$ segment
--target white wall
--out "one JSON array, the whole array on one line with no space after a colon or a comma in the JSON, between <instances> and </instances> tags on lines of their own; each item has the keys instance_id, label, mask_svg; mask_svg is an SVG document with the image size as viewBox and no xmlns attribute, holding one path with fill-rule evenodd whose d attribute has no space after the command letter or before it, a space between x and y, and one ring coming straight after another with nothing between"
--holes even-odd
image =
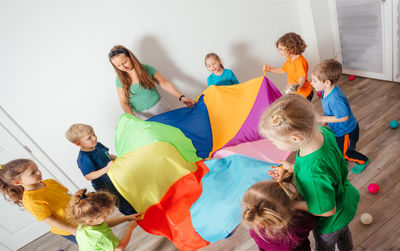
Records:
<instances>
[{"instance_id":1,"label":"white wall","mask_svg":"<svg viewBox=\"0 0 400 251\"><path fill-rule=\"evenodd\" d=\"M118 118L122 114L114 84L115 74L107 58L108 51L114 44L121 44L131 48L141 61L154 66L186 95L195 98L206 86L207 71L203 61L206 53L213 51L221 56L226 67L234 70L240 82L262 75L261 69L264 62L278 67L284 63L275 47L276 40L289 30L303 35L304 23L300 16L297 1L291 0L224 0L186 1L182 0L156 1L127 1L71 0L67 1L49 0L1 0L0 5L0 26L1 42L0 51L1 105L53 160L81 187L90 185L82 176L76 164L78 149L64 138L64 133L72 123L82 122L92 124L100 140L114 152L114 128ZM285 84L286 76L270 76L281 89ZM318 55L318 49L309 46L305 55ZM179 103L164 94L171 106L177 107ZM312 35L314 26L305 31ZM310 66L318 63L309 60Z\"/></svg>"},{"instance_id":2,"label":"white wall","mask_svg":"<svg viewBox=\"0 0 400 251\"><path fill-rule=\"evenodd\" d=\"M311 10L312 8L312 14L314 25L315 34L318 46L318 50L321 61L327 59L332 58L336 58L335 47L335 39L333 30L332 19L338 17L332 17L332 12L331 7L329 1L321 0L310 0ZM331 1L337 1L333 0Z\"/></svg>"}]
</instances>

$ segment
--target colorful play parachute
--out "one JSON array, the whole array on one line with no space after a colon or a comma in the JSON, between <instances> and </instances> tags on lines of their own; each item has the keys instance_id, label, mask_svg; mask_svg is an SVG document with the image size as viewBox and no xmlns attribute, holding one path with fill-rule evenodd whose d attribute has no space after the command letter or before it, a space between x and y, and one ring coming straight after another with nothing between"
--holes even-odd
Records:
<instances>
[{"instance_id":1,"label":"colorful play parachute","mask_svg":"<svg viewBox=\"0 0 400 251\"><path fill-rule=\"evenodd\" d=\"M240 222L241 216L240 201L245 191L255 182L271 179L266 170L277 160L286 158L288 153L277 149L268 141L259 137L257 127L261 114L281 93L265 78L259 78L234 86L213 86L207 89L199 99L194 109L184 108L159 115L148 121L143 121L130 114L124 114L118 121L115 138L117 158L107 174L117 189L138 212L145 212L144 218L139 224L144 230L152 234L167 236L180 250L196 250L227 237ZM253 158L239 154L250 150ZM215 159L203 160L199 159L214 155Z\"/></svg>"},{"instance_id":2,"label":"colorful play parachute","mask_svg":"<svg viewBox=\"0 0 400 251\"><path fill-rule=\"evenodd\" d=\"M116 150L118 156L108 174L113 183L119 191L134 207L137 211L145 213L144 219L138 224L146 231L153 234L167 236L180 250L195 250L222 239L229 235L240 222L241 217L240 200L245 191L253 184L261 180L271 179L266 170L273 164L241 155L235 154L219 159L215 159L193 162L187 161L199 159L195 154L195 148L178 133L174 133L176 128L154 122L143 121L129 114L125 114L121 117L117 127L116 138L117 146ZM154 136L149 140L144 140L143 131ZM165 133L165 137L159 134L160 127L166 127L161 130ZM282 152L282 157L287 153Z\"/></svg>"},{"instance_id":3,"label":"colorful play parachute","mask_svg":"<svg viewBox=\"0 0 400 251\"><path fill-rule=\"evenodd\" d=\"M204 158L211 157L214 152L222 148L262 139L258 132L258 126L261 115L271 103L281 96L280 92L270 80L265 77L259 77L237 85L227 86L210 86L200 97L194 109L183 108L168 112L158 115L148 120L163 123L180 129L187 137L191 139L199 157Z\"/></svg>"}]
</instances>

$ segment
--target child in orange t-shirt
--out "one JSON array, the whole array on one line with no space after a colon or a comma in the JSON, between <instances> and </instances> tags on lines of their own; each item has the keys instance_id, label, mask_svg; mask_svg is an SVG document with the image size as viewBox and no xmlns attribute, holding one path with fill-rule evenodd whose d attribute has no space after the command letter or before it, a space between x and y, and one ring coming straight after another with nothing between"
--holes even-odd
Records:
<instances>
[{"instance_id":1,"label":"child in orange t-shirt","mask_svg":"<svg viewBox=\"0 0 400 251\"><path fill-rule=\"evenodd\" d=\"M279 52L282 57L287 58L287 60L281 68L276 68L269 65L265 63L263 70L267 72L282 74L287 73L288 86L285 91L286 94L294 92L303 96L311 102L313 95L313 90L311 85L308 79L308 63L306 59L301 55L305 50L306 46L307 46L301 36L293 32L291 32L282 36L276 43L276 47L278 48Z\"/></svg>"}]
</instances>

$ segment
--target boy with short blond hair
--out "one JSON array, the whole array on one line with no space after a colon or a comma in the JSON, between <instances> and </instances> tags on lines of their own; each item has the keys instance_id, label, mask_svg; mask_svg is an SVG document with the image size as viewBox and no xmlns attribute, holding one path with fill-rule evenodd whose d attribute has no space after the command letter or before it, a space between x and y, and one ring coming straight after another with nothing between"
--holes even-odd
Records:
<instances>
[{"instance_id":1,"label":"boy with short blond hair","mask_svg":"<svg viewBox=\"0 0 400 251\"><path fill-rule=\"evenodd\" d=\"M356 163L356 166L351 171L355 173L361 173L365 168L369 162L368 158L362 154L356 151L356 144L359 138L359 126L357 121L353 114L348 100L341 90L336 84L342 73L342 65L334 59L329 59L321 62L312 69L312 85L316 91L322 91L321 102L324 114L324 116L319 116L318 121L322 123L327 123L334 133L340 150L341 150L346 160Z\"/></svg>"},{"instance_id":2,"label":"boy with short blond hair","mask_svg":"<svg viewBox=\"0 0 400 251\"><path fill-rule=\"evenodd\" d=\"M93 187L96 191L105 190L115 195L119 201L119 205L118 207L121 212L126 215L135 214L135 210L116 189L107 174L107 172L112 165L112 162L117 156L107 153L109 149L99 142L98 141L93 129L90 125L84 124L73 124L67 131L65 137L71 142L80 147L80 151L77 160L78 166L86 179L91 181Z\"/></svg>"},{"instance_id":3,"label":"boy with short blond hair","mask_svg":"<svg viewBox=\"0 0 400 251\"><path fill-rule=\"evenodd\" d=\"M75 144L75 142L79 141L82 137L86 136L92 133L94 133L93 127L91 126L90 125L77 123L70 126L70 127L67 131L65 137L71 142Z\"/></svg>"}]
</instances>

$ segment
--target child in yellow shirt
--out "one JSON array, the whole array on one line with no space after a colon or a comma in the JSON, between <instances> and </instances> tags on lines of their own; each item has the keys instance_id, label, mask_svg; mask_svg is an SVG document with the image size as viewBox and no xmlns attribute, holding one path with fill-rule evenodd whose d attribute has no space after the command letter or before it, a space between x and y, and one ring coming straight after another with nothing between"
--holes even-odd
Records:
<instances>
[{"instance_id":1,"label":"child in yellow shirt","mask_svg":"<svg viewBox=\"0 0 400 251\"><path fill-rule=\"evenodd\" d=\"M24 206L39 222L43 221L49 224L53 233L60 235L69 240L76 243L75 237L76 227L68 223L65 210L69 202L71 197L68 193L68 189L53 179L42 180L42 175L36 164L32 160L26 159L16 159L2 166L0 170L0 189L6 199L12 200L15 204Z\"/></svg>"}]
</instances>

